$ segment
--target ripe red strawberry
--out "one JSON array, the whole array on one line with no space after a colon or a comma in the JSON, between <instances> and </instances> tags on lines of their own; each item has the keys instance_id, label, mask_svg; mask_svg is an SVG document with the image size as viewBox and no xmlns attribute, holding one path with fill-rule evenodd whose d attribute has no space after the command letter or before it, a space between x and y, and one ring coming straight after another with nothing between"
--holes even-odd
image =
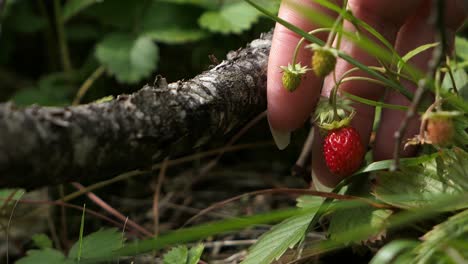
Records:
<instances>
[{"instance_id":1,"label":"ripe red strawberry","mask_svg":"<svg viewBox=\"0 0 468 264\"><path fill-rule=\"evenodd\" d=\"M339 128L330 131L324 140L323 151L327 166L332 173L342 176L349 176L359 168L365 153L364 147L361 142L359 134L353 127L347 126Z\"/></svg>"}]
</instances>

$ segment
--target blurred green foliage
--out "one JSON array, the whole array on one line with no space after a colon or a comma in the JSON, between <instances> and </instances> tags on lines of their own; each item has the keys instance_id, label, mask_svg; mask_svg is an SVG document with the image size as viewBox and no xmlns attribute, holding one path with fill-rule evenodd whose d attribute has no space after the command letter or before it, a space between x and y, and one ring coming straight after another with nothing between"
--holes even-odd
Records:
<instances>
[{"instance_id":1,"label":"blurred green foliage","mask_svg":"<svg viewBox=\"0 0 468 264\"><path fill-rule=\"evenodd\" d=\"M110 94L128 93L136 90L146 83L151 83L154 75L160 74L172 81L189 78L207 69L210 64L209 54L222 59L228 51L242 46L273 26L272 22L263 18L262 14L241 0L145 0L137 1L115 0L52 0L48 1L10 0L4 5L1 15L0 58L0 101L11 99L22 106L34 103L45 105L69 105L83 82L99 67L105 67L105 75L98 78L93 84L84 101L88 102ZM271 11L276 12L279 6L279 0L261 0L260 2ZM69 70L62 66L67 58L71 63L73 69ZM61 28L65 34L60 34Z\"/></svg>"}]
</instances>

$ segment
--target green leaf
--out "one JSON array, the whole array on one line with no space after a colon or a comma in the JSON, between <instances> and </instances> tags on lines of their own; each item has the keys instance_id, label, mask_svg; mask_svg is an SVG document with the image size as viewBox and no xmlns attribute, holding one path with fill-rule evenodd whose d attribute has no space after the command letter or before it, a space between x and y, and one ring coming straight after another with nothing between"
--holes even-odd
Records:
<instances>
[{"instance_id":1,"label":"green leaf","mask_svg":"<svg viewBox=\"0 0 468 264\"><path fill-rule=\"evenodd\" d=\"M63 12L62 16L64 21L67 21L81 11L90 6L93 4L101 2L98 0L68 0L63 7Z\"/></svg>"},{"instance_id":2,"label":"green leaf","mask_svg":"<svg viewBox=\"0 0 468 264\"><path fill-rule=\"evenodd\" d=\"M10 198L9 202L8 200L8 205L12 205L18 200L25 194L25 190L23 189L8 189L4 188L6 189L0 189L0 207L5 207L5 203L7 202L6 198Z\"/></svg>"},{"instance_id":3,"label":"green leaf","mask_svg":"<svg viewBox=\"0 0 468 264\"><path fill-rule=\"evenodd\" d=\"M145 33L156 30L172 29L191 30L200 30L197 24L198 19L204 11L204 9L191 6L166 3L162 3L158 1L152 1L147 5L139 22L139 32Z\"/></svg>"},{"instance_id":4,"label":"green leaf","mask_svg":"<svg viewBox=\"0 0 468 264\"><path fill-rule=\"evenodd\" d=\"M173 248L163 256L163 263L166 264L185 264L187 263L188 255L188 250L186 246L179 246Z\"/></svg>"},{"instance_id":5,"label":"green leaf","mask_svg":"<svg viewBox=\"0 0 468 264\"><path fill-rule=\"evenodd\" d=\"M70 80L65 73L52 73L41 78L38 83L37 87L33 87L26 89L20 90L13 96L12 100L19 105L26 106L24 105L37 104L47 106L62 106L69 105L71 101L71 96L73 93L73 89L76 88Z\"/></svg>"},{"instance_id":6,"label":"green leaf","mask_svg":"<svg viewBox=\"0 0 468 264\"><path fill-rule=\"evenodd\" d=\"M135 23L141 19L143 19L142 15L147 7L147 1L139 1L117 0L107 0L103 1L100 1L93 5L93 8L88 8L83 12L84 16L92 17L103 25L110 26L117 29L127 31L129 32L137 29Z\"/></svg>"},{"instance_id":7,"label":"green leaf","mask_svg":"<svg viewBox=\"0 0 468 264\"><path fill-rule=\"evenodd\" d=\"M120 82L129 83L135 83L150 75L156 68L158 57L158 47L148 38L143 36L136 38L123 34L113 33L97 44L96 51L96 56L100 63L106 67Z\"/></svg>"},{"instance_id":8,"label":"green leaf","mask_svg":"<svg viewBox=\"0 0 468 264\"><path fill-rule=\"evenodd\" d=\"M464 61L468 61L468 40L465 38L461 38L463 37L456 36L455 41L455 49L456 55L462 59Z\"/></svg>"},{"instance_id":9,"label":"green leaf","mask_svg":"<svg viewBox=\"0 0 468 264\"><path fill-rule=\"evenodd\" d=\"M294 209L287 209L285 210L272 211L267 213L233 219L219 221L205 224L183 229L180 229L158 237L135 242L127 245L115 253L121 256L127 256L134 255L161 249L167 246L197 240L225 232L238 230L244 228L254 225L261 224L267 224L277 222L304 212L302 210Z\"/></svg>"},{"instance_id":10,"label":"green leaf","mask_svg":"<svg viewBox=\"0 0 468 264\"><path fill-rule=\"evenodd\" d=\"M169 44L177 44L197 41L209 35L205 31L194 29L170 28L166 28L162 29L157 29L144 32L144 36L148 37L155 41L164 43Z\"/></svg>"},{"instance_id":11,"label":"green leaf","mask_svg":"<svg viewBox=\"0 0 468 264\"><path fill-rule=\"evenodd\" d=\"M400 73L403 68L408 61L415 56L431 48L438 46L440 44L437 42L435 43L431 43L419 46L416 48L410 51L403 56L401 61L398 61L397 66L397 72Z\"/></svg>"},{"instance_id":12,"label":"green leaf","mask_svg":"<svg viewBox=\"0 0 468 264\"><path fill-rule=\"evenodd\" d=\"M386 245L378 251L372 259L370 264L402 264L409 263L413 258L412 254L408 260L408 252L420 243L416 241L402 240L394 240Z\"/></svg>"},{"instance_id":13,"label":"green leaf","mask_svg":"<svg viewBox=\"0 0 468 264\"><path fill-rule=\"evenodd\" d=\"M28 250L27 255L16 262L18 264L36 264L40 263L55 264L73 264L74 262L66 259L64 255L59 251L54 249L46 248L47 249L37 250Z\"/></svg>"},{"instance_id":14,"label":"green leaf","mask_svg":"<svg viewBox=\"0 0 468 264\"><path fill-rule=\"evenodd\" d=\"M304 207L309 209L313 208L316 209L305 213L291 217L276 225L269 231L262 235L256 243L250 248L247 256L241 264L267 264L272 262L282 256L287 249L295 246L299 241L303 239L310 222L314 216L323 199L321 197L311 196L305 196L298 202L304 206Z\"/></svg>"},{"instance_id":15,"label":"green leaf","mask_svg":"<svg viewBox=\"0 0 468 264\"><path fill-rule=\"evenodd\" d=\"M413 263L435 263L446 255L449 251L456 252L463 259L468 259L468 248L466 247L466 241L468 241L468 210L465 210L451 217L446 221L436 226L429 232L423 236L423 242L414 249L413 251L416 255ZM465 243L457 243L457 241L464 241Z\"/></svg>"},{"instance_id":16,"label":"green leaf","mask_svg":"<svg viewBox=\"0 0 468 264\"><path fill-rule=\"evenodd\" d=\"M369 206L371 205L364 204L350 208L341 208L339 203L334 206L335 207L334 211L331 215L330 225L328 231L332 240L339 236L346 231L355 229L363 226L367 226L375 230L379 230L384 224L386 219L392 214L392 210L379 209ZM373 234L377 240L378 238L379 240L380 234Z\"/></svg>"},{"instance_id":17,"label":"green leaf","mask_svg":"<svg viewBox=\"0 0 468 264\"><path fill-rule=\"evenodd\" d=\"M188 255L187 264L196 264L198 263L200 259L204 249L204 245L203 244L199 244L189 249Z\"/></svg>"},{"instance_id":18,"label":"green leaf","mask_svg":"<svg viewBox=\"0 0 468 264\"><path fill-rule=\"evenodd\" d=\"M246 3L242 2L236 2L238 3L228 4L224 5L220 10L216 11L208 11L203 14L199 20L199 25L203 28L213 32L226 34L231 33L239 33L250 28L252 24L256 22L260 16L260 13Z\"/></svg>"},{"instance_id":19,"label":"green leaf","mask_svg":"<svg viewBox=\"0 0 468 264\"><path fill-rule=\"evenodd\" d=\"M431 204L434 198L441 195L452 195L467 192L466 188L468 179L466 152L460 149L454 151L450 150L441 151L438 158L434 160L423 162L420 166L402 167L401 171L393 172L379 172L377 179L377 184L374 189L374 193L377 198L389 204L404 208L416 208ZM460 203L444 208L439 208L440 211L452 210L462 208L468 206L468 201L460 201Z\"/></svg>"},{"instance_id":20,"label":"green leaf","mask_svg":"<svg viewBox=\"0 0 468 264\"><path fill-rule=\"evenodd\" d=\"M34 234L32 237L32 239L34 243L38 248L43 249L48 248L52 248L53 243L52 242L48 236L42 233L38 234Z\"/></svg>"},{"instance_id":21,"label":"green leaf","mask_svg":"<svg viewBox=\"0 0 468 264\"><path fill-rule=\"evenodd\" d=\"M120 232L119 233L117 229L113 228L98 231L86 236L82 239L81 246L81 255L80 259L83 260L95 258L104 259L109 259L113 257L114 251L122 247L122 240ZM80 249L80 243L76 242L71 248L68 256L70 259L77 260Z\"/></svg>"},{"instance_id":22,"label":"green leaf","mask_svg":"<svg viewBox=\"0 0 468 264\"><path fill-rule=\"evenodd\" d=\"M2 27L5 27L5 29L10 29L15 32L27 34L34 33L44 29L47 25L47 21L45 17L40 16L36 14L35 10L34 1L7 1L9 2L13 2L9 5L7 5L8 9L8 14L2 21Z\"/></svg>"}]
</instances>

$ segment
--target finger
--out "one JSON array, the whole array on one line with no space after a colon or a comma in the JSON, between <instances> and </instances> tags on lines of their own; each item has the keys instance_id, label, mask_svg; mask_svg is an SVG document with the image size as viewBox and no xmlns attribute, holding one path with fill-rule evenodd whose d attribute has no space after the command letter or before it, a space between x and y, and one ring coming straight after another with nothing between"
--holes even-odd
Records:
<instances>
[{"instance_id":1,"label":"finger","mask_svg":"<svg viewBox=\"0 0 468 264\"><path fill-rule=\"evenodd\" d=\"M430 43L435 41L436 30L433 25L430 25L428 19L431 13L430 10L432 5L431 1L427 1L419 8L419 12L408 19L398 34L395 48L400 55L403 55L419 46ZM383 109L381 117L382 122L376 134L376 142L374 152L374 159L379 160L390 159L393 155L394 143L393 136L395 132L400 126L403 119L405 118L406 112L388 109ZM451 0L446 2L446 10L445 21L448 44L449 47L453 47L454 37L456 29L460 27L467 15L462 2ZM428 71L428 63L432 56L432 50L427 50L412 58L410 62L413 66L424 72ZM420 117L416 116L408 121L408 126L402 141L402 147L408 138L412 137L419 133ZM394 91L390 91L386 96L385 103L404 105L408 106L410 103L404 96ZM416 85L408 81L403 81L404 86L413 92L416 88ZM407 156L414 154L415 148L407 148L400 155Z\"/></svg>"},{"instance_id":2,"label":"finger","mask_svg":"<svg viewBox=\"0 0 468 264\"><path fill-rule=\"evenodd\" d=\"M293 93L289 92L284 89L282 83L282 71L279 66L285 66L292 62L292 58L294 50L301 37L283 26L277 23L273 37L268 66L267 97L268 95L268 117L271 128L275 131L281 133L288 133L297 128L303 125L304 121L309 117L311 112L314 108L320 93L322 80L316 77L310 72L305 75L301 84ZM290 1L283 1L279 11L279 17L287 21L308 32L318 27L303 17L297 11L297 6L313 9L331 16L336 16L336 13L324 8L310 0L294 0ZM310 64L311 53L308 49L304 49L304 44L298 53L297 62L304 66ZM328 34L323 33L316 36L324 40Z\"/></svg>"},{"instance_id":3,"label":"finger","mask_svg":"<svg viewBox=\"0 0 468 264\"><path fill-rule=\"evenodd\" d=\"M393 0L380 1L370 0L349 0L349 8L354 15L371 26L383 35L389 43L394 43L396 38L397 33L407 18L418 6L421 1ZM360 134L363 145L367 147L369 140L374 118L374 108L360 103L353 104L356 114L351 124ZM384 94L384 88L371 82L348 82L341 85L340 89L358 96L373 100L377 100ZM329 172L324 165L323 155L315 155L316 159L313 160L314 180L318 180L324 185L331 187L336 185L342 178ZM365 65L372 66L378 66L378 61L372 56L352 43L352 42L344 38L340 49L358 61ZM354 66L343 60L338 60L335 71L338 78ZM328 77L325 81L324 87L321 95L328 96L334 85L334 78ZM344 30L353 32L357 30L349 23L345 23ZM369 77L361 71L359 71L352 75ZM321 152L321 148L321 144L316 144L320 149L316 149L314 153Z\"/></svg>"}]
</instances>

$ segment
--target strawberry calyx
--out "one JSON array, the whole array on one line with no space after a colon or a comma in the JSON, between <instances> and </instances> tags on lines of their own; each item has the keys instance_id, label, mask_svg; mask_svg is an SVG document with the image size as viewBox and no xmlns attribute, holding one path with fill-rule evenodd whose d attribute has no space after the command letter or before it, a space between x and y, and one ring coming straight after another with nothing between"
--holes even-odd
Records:
<instances>
[{"instance_id":1,"label":"strawberry calyx","mask_svg":"<svg viewBox=\"0 0 468 264\"><path fill-rule=\"evenodd\" d=\"M351 121L355 114L355 112L351 106L351 101L348 99L341 98L333 104L334 101L330 102L329 98L321 97L315 112L315 120L319 127L327 131L339 129L339 128L349 126Z\"/></svg>"}]
</instances>

